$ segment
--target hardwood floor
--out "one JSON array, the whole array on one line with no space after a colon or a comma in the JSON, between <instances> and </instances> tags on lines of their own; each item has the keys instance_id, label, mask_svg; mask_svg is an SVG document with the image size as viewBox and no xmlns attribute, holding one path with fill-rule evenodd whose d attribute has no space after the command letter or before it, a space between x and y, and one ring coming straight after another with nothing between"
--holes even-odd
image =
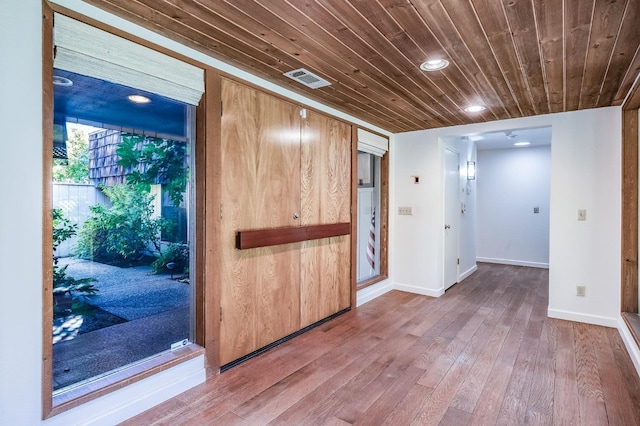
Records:
<instances>
[{"instance_id":1,"label":"hardwood floor","mask_svg":"<svg viewBox=\"0 0 640 426\"><path fill-rule=\"evenodd\" d=\"M634 425L640 423L640 381L617 330L613 329L546 318L548 291L548 270L487 264L479 264L478 271L437 299L393 291L226 372L126 422L130 425L170 424L175 425L254 425L271 424L294 425L490 425L551 424L592 425Z\"/></svg>"}]
</instances>

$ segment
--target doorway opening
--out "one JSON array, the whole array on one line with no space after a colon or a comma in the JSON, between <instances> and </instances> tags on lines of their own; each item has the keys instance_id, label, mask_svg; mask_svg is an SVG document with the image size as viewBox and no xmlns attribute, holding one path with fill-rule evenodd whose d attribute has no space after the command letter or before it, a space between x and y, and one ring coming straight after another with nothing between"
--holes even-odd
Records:
<instances>
[{"instance_id":1,"label":"doorway opening","mask_svg":"<svg viewBox=\"0 0 640 426\"><path fill-rule=\"evenodd\" d=\"M482 262L544 268L549 268L549 237L551 170L551 127L526 129L511 129L474 135L477 148L477 175L476 254L477 261Z\"/></svg>"}]
</instances>

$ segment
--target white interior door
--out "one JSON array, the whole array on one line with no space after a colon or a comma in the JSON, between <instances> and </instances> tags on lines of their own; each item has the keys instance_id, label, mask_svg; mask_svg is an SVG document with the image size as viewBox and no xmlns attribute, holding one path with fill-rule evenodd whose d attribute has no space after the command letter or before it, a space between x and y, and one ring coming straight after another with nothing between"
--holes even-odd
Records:
<instances>
[{"instance_id":1,"label":"white interior door","mask_svg":"<svg viewBox=\"0 0 640 426\"><path fill-rule=\"evenodd\" d=\"M458 237L460 213L459 188L459 154L447 148L445 151L445 207L444 240L444 286L445 290L450 287L458 281L458 247L459 241Z\"/></svg>"}]
</instances>

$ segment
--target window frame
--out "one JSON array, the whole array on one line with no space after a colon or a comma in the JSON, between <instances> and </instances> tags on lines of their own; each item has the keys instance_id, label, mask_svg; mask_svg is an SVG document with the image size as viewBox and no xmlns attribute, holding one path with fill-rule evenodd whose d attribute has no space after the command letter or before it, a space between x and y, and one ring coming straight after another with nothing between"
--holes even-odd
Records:
<instances>
[{"instance_id":1,"label":"window frame","mask_svg":"<svg viewBox=\"0 0 640 426\"><path fill-rule=\"evenodd\" d=\"M636 80L635 84L630 90L626 100L622 107L622 139L621 214L621 298L620 303L621 316L635 341L636 345L640 348L640 327L638 277L639 204L639 161L640 105L640 81Z\"/></svg>"},{"instance_id":2,"label":"window frame","mask_svg":"<svg viewBox=\"0 0 640 426\"><path fill-rule=\"evenodd\" d=\"M206 149L208 143L215 147L219 146L215 129L219 124L220 110L215 96L219 97L219 74L203 64L57 5L43 2L42 40L43 128L42 170L43 174L43 202L42 223L43 227L42 266L43 273L42 362L42 419L49 418L197 357L204 355L207 372L217 371L216 316L211 314L215 309L215 289L211 283L215 279L205 280L205 271L212 277L220 270L214 261L219 251L219 244L212 236L216 233L215 221L207 219L205 212L219 201L219 191L214 184L205 190L205 179L209 177L210 170L216 170L219 163L219 149ZM47 142L53 138L53 61L54 57L53 20L54 12L60 13L203 69L206 89L196 111L195 141L193 151L195 166L193 181L195 219L193 225L195 229L194 255L195 267L193 273L194 292L192 305L193 313L194 343L173 352L166 352L124 368L107 376L77 387L54 397L53 393L52 354L53 350L52 335L53 306L52 285L53 266L52 229L52 165L53 145ZM212 296L205 298L206 293Z\"/></svg>"},{"instance_id":3,"label":"window frame","mask_svg":"<svg viewBox=\"0 0 640 426\"><path fill-rule=\"evenodd\" d=\"M380 228L380 267L379 274L362 281L358 282L356 270L357 263L357 248L358 206L357 200L358 186L358 126L353 125L352 128L352 204L351 218L352 254L351 258L352 266L352 306L357 306L357 291L388 279L388 230L389 208L389 158L390 154L388 150L380 160L380 210L379 214ZM371 132L370 129L362 129ZM385 138L387 136L379 135Z\"/></svg>"}]
</instances>

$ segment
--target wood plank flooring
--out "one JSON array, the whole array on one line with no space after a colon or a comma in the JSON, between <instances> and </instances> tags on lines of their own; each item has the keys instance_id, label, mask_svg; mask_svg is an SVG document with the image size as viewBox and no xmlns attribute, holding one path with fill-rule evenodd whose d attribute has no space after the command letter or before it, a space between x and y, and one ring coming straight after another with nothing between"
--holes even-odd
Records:
<instances>
[{"instance_id":1,"label":"wood plank flooring","mask_svg":"<svg viewBox=\"0 0 640 426\"><path fill-rule=\"evenodd\" d=\"M128 421L127 425L427 425L514 425L529 424L552 425L640 425L640 381L617 330L613 329L546 318L548 291L548 270L480 263L478 271L437 299L393 291L234 368Z\"/></svg>"}]
</instances>

